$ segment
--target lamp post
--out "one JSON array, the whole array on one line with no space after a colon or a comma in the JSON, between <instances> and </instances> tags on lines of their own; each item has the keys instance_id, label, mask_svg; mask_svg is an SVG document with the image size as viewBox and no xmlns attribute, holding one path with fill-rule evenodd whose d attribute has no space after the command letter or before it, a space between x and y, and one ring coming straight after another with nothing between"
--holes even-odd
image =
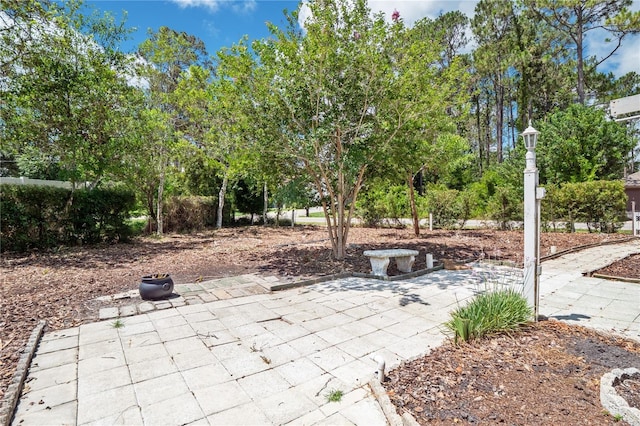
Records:
<instances>
[{"instance_id":1,"label":"lamp post","mask_svg":"<svg viewBox=\"0 0 640 426\"><path fill-rule=\"evenodd\" d=\"M544 196L544 188L538 188L539 179L535 151L539 132L531 126L531 120L529 126L522 134L527 151L526 156L526 164L524 172L524 284L523 293L534 313L534 318L537 322L538 314L539 288L539 276L541 272L540 261L540 201Z\"/></svg>"}]
</instances>

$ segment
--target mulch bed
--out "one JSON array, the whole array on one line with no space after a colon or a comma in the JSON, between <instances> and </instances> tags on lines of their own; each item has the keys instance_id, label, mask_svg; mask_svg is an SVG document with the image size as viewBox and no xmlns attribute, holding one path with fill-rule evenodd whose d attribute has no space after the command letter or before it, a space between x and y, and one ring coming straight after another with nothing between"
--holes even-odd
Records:
<instances>
[{"instance_id":1,"label":"mulch bed","mask_svg":"<svg viewBox=\"0 0 640 426\"><path fill-rule=\"evenodd\" d=\"M587 328L572 326L556 321L545 321L530 326L511 335L503 334L457 346L450 342L433 350L429 355L408 363L389 373L389 380L383 385L400 415L407 411L421 424L437 425L466 424L552 425L591 425L620 424L617 419L604 411L599 401L600 377L613 369L640 365L640 343L601 334Z\"/></svg>"},{"instance_id":2,"label":"mulch bed","mask_svg":"<svg viewBox=\"0 0 640 426\"><path fill-rule=\"evenodd\" d=\"M596 274L614 277L622 277L640 281L640 254L634 254L621 261L616 262L595 272Z\"/></svg>"},{"instance_id":3,"label":"mulch bed","mask_svg":"<svg viewBox=\"0 0 640 426\"><path fill-rule=\"evenodd\" d=\"M171 234L161 238L137 238L132 243L86 247L63 247L54 251L22 254L2 253L0 272L3 278L3 294L0 305L0 399L5 392L27 338L39 320L47 320L49 330L68 328L97 319L96 297L136 289L141 276L153 273L170 273L177 284L250 273L278 276L283 279L300 279L346 272L370 272L370 263L362 254L363 250L399 247L420 250L414 269L426 268L425 253L432 253L435 259L470 260L485 259L506 260L521 264L523 232L486 230L425 231L417 238L410 229L368 228L351 228L346 259L339 261L332 259L326 228L306 226L292 228L259 227L255 226L219 230L190 235ZM578 234L544 233L541 237L541 253L549 253L551 245L560 251L583 245L628 238L620 234ZM400 273L392 266L388 269L391 275Z\"/></svg>"}]
</instances>

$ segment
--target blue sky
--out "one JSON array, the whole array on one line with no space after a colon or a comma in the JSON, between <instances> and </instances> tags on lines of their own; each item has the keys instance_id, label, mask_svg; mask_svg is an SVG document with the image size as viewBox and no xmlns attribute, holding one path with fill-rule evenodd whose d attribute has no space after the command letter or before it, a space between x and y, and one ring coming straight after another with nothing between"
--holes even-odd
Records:
<instances>
[{"instance_id":1,"label":"blue sky","mask_svg":"<svg viewBox=\"0 0 640 426\"><path fill-rule=\"evenodd\" d=\"M290 0L106 0L86 0L88 4L102 11L110 11L117 17L121 16L123 10L128 11L127 26L137 29L123 50L132 50L147 37L147 28L156 30L163 25L178 31L184 31L200 38L204 41L210 54L214 54L219 49L237 42L244 35L248 35L250 41L268 36L268 31L265 23L269 21L279 26L285 26L286 22L282 9L295 10L299 2ZM383 11L388 18L394 10L398 10L405 22L410 25L416 20L426 16L434 19L441 13L453 10L459 10L472 17L477 0L369 0L370 8L375 11ZM601 71L610 71L619 76L631 71L640 72L640 35L626 40L617 54L605 62L606 68L600 68ZM605 35L594 33L587 36L591 53L602 53L606 51ZM640 0L634 0L632 10L640 10Z\"/></svg>"},{"instance_id":2,"label":"blue sky","mask_svg":"<svg viewBox=\"0 0 640 426\"><path fill-rule=\"evenodd\" d=\"M234 1L230 0L216 1L137 0L133 1L115 0L88 0L87 4L95 6L99 10L112 12L115 17L120 17L122 10L128 11L127 26L137 28L126 48L132 48L147 38L147 28L156 30L161 26L167 26L177 31L183 31L201 38L205 43L209 53L213 54L222 47L229 46L239 41L244 34L248 35L250 40L266 37L268 32L265 22L270 21L280 26L285 24L283 9L295 10L298 3L294 1Z\"/></svg>"}]
</instances>

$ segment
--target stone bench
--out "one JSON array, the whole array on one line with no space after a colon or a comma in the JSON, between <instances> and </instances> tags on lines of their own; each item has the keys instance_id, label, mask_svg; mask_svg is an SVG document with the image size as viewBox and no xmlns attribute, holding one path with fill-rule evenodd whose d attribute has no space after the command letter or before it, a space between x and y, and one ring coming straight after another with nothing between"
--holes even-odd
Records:
<instances>
[{"instance_id":1,"label":"stone bench","mask_svg":"<svg viewBox=\"0 0 640 426\"><path fill-rule=\"evenodd\" d=\"M387 268L391 258L395 258L398 269L402 272L408 273L411 272L415 260L415 256L419 254L419 252L415 250L405 249L387 249L383 250L365 250L363 255L370 258L372 273L377 276L387 276Z\"/></svg>"}]
</instances>

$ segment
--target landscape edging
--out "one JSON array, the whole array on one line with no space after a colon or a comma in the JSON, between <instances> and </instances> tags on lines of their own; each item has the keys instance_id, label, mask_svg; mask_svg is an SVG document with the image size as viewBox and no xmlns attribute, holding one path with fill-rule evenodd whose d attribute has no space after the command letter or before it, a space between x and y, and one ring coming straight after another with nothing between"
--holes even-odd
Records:
<instances>
[{"instance_id":1,"label":"landscape edging","mask_svg":"<svg viewBox=\"0 0 640 426\"><path fill-rule=\"evenodd\" d=\"M633 425L640 424L640 410L630 405L623 397L619 396L614 387L615 378L619 378L626 374L630 376L640 372L637 368L620 369L616 368L610 372L603 375L600 382L600 398L603 406L612 416L621 415L622 419Z\"/></svg>"},{"instance_id":2,"label":"landscape edging","mask_svg":"<svg viewBox=\"0 0 640 426\"><path fill-rule=\"evenodd\" d=\"M391 426L403 426L403 419L397 412L395 407L392 403L383 386L379 383L379 379L376 377L370 380L369 385L373 394L381 408L386 419Z\"/></svg>"},{"instance_id":3,"label":"landscape edging","mask_svg":"<svg viewBox=\"0 0 640 426\"><path fill-rule=\"evenodd\" d=\"M591 277L596 278L598 278L608 280L612 280L626 282L638 284L640 284L640 279L629 278L625 277L612 276L608 275L595 273L591 273Z\"/></svg>"},{"instance_id":4,"label":"landscape edging","mask_svg":"<svg viewBox=\"0 0 640 426\"><path fill-rule=\"evenodd\" d=\"M45 320L41 320L34 328L24 348L13 376L11 383L8 387L2 400L0 406L0 426L9 426L11 422L16 407L30 366L30 364L43 332L46 322Z\"/></svg>"},{"instance_id":5,"label":"landscape edging","mask_svg":"<svg viewBox=\"0 0 640 426\"><path fill-rule=\"evenodd\" d=\"M630 242L637 239L640 239L640 237L632 236L627 238L618 240L614 240L583 245L581 246L575 247L557 252L556 253L543 256L541 256L540 261L552 260L566 254L568 254L580 251L586 249L601 246L618 244Z\"/></svg>"}]
</instances>

